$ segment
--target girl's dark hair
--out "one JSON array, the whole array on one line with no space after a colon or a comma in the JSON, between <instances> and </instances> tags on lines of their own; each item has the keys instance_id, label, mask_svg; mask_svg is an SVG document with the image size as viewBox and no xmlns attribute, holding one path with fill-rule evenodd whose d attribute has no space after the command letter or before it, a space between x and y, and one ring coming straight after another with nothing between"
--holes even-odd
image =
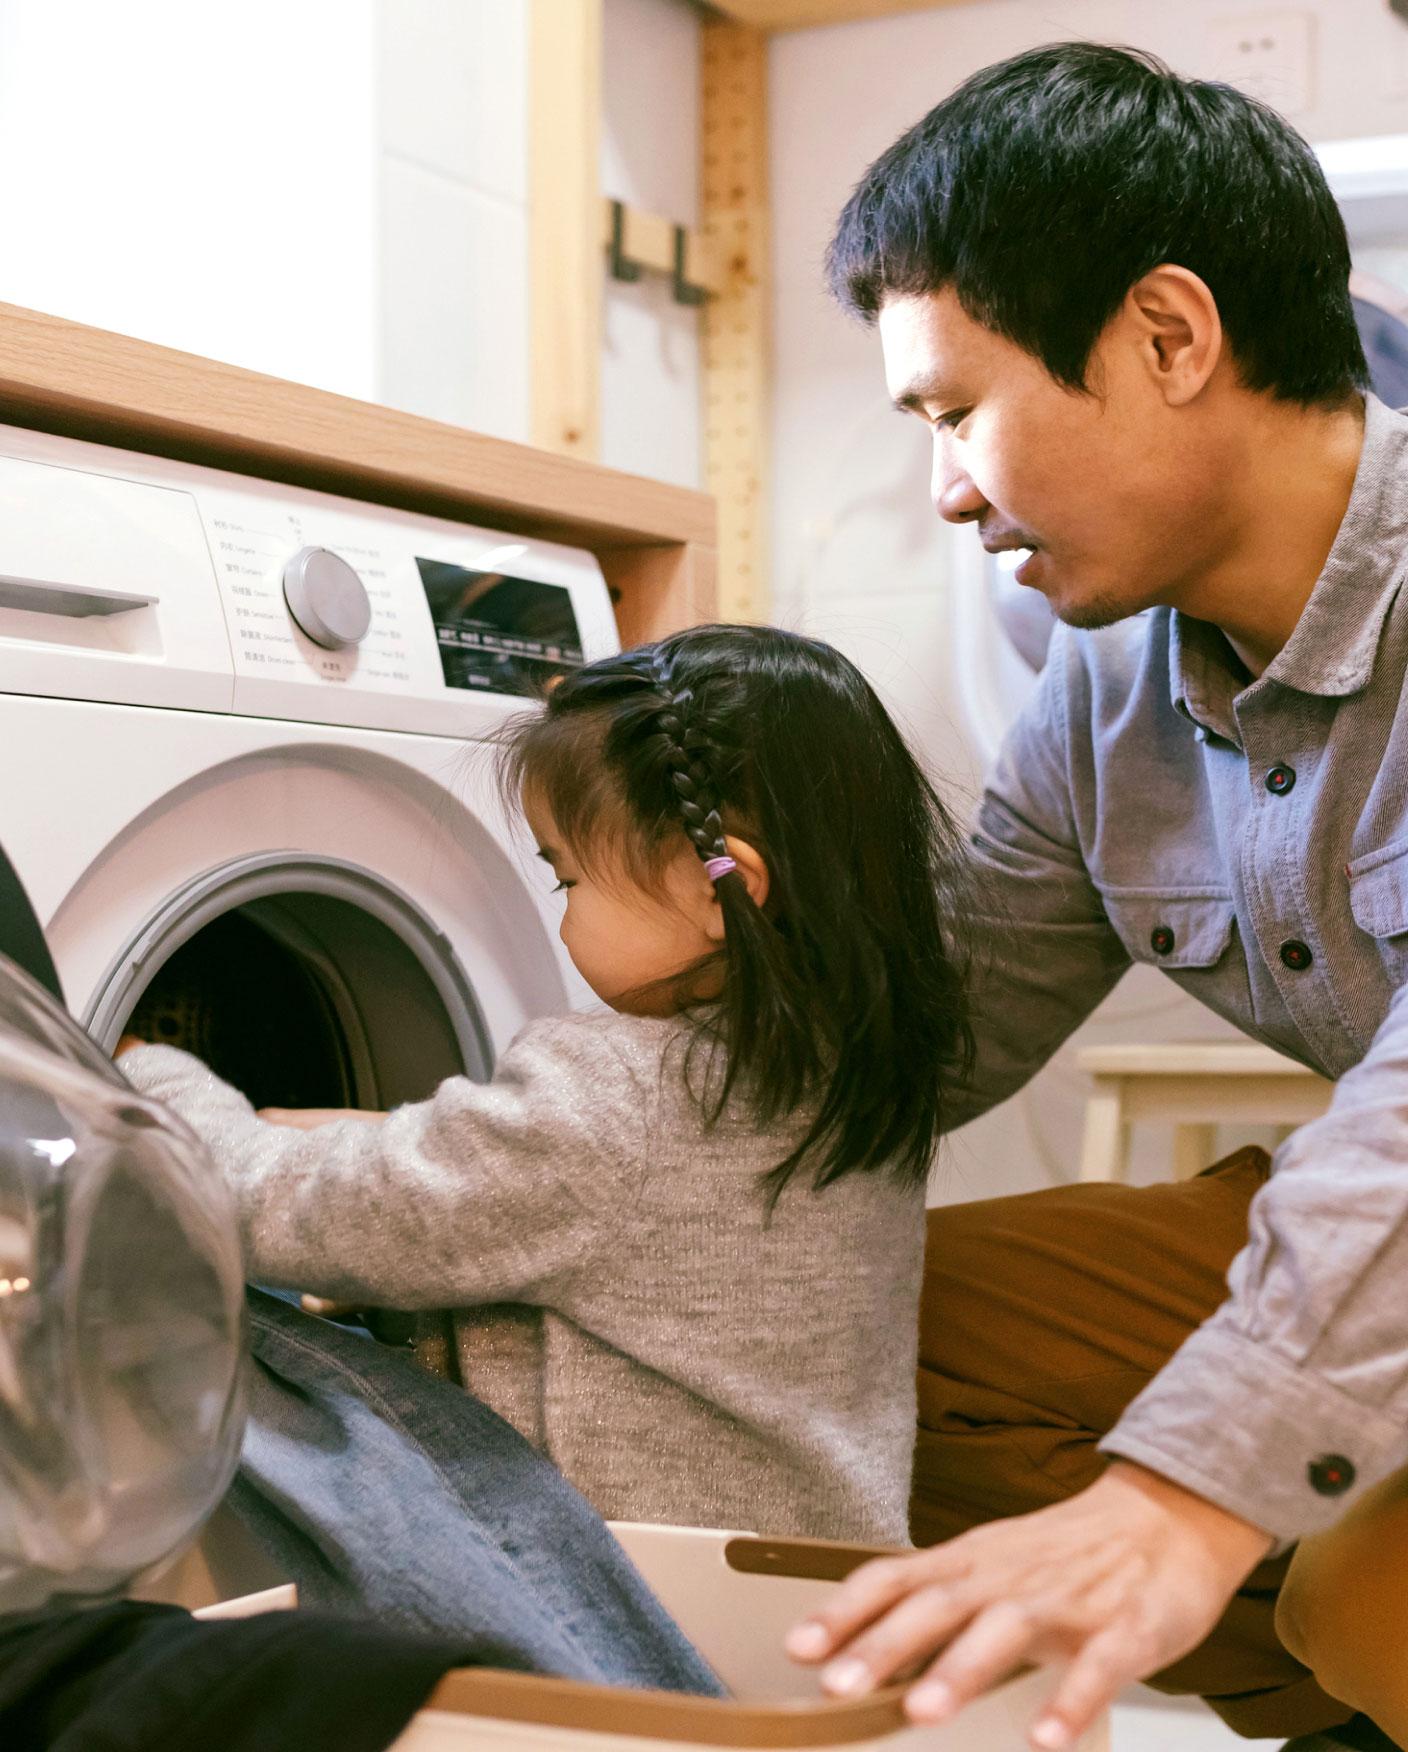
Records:
<instances>
[{"instance_id":1,"label":"girl's dark hair","mask_svg":"<svg viewBox=\"0 0 1408 1752\"><path fill-rule=\"evenodd\" d=\"M571 672L549 695L544 713L516 722L505 741L500 775L509 794L540 797L565 843L588 869L606 853L646 883L689 839L702 859L723 854L725 832L746 839L765 859L771 879L766 905L756 907L740 874L724 874L715 885L725 921L720 1000L696 1011L700 1032L722 1056L722 1077L708 1079L707 1117L716 1120L736 1085L746 1091L759 1127L784 1119L805 1101L818 1104L811 1129L769 1177L774 1196L804 1160L819 1187L850 1171L891 1165L907 1180L926 1175L942 1128L945 1091L951 1078L966 1071L972 1050L966 995L964 850L949 815L872 689L848 660L824 643L768 627L716 625L696 628Z\"/></svg>"},{"instance_id":2,"label":"girl's dark hair","mask_svg":"<svg viewBox=\"0 0 1408 1752\"><path fill-rule=\"evenodd\" d=\"M1180 77L1150 54L1096 43L1065 42L1033 50L977 72L912 127L870 167L842 211L829 252L830 287L845 306L872 321L888 296L925 295L951 286L967 315L1032 353L1065 387L1083 389L1092 348L1134 283L1161 263L1177 264L1198 275L1211 290L1242 379L1249 388L1304 405L1332 404L1367 385L1368 374L1348 288L1350 253L1343 221L1314 152L1289 124L1263 104L1227 85Z\"/></svg>"}]
</instances>

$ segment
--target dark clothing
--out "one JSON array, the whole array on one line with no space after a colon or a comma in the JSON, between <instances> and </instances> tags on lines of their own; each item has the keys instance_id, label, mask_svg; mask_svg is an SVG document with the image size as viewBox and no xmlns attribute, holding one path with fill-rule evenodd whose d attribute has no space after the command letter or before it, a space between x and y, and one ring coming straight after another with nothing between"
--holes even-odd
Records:
<instances>
[{"instance_id":1,"label":"dark clothing","mask_svg":"<svg viewBox=\"0 0 1408 1752\"><path fill-rule=\"evenodd\" d=\"M380 1752L394 1743L446 1670L469 1664L512 1664L512 1650L487 1639L478 1645L381 1629L371 1624L301 1613L276 1612L241 1620L202 1623L179 1608L127 1602L66 1614L0 1622L0 1744L9 1752L245 1752Z\"/></svg>"}]
</instances>

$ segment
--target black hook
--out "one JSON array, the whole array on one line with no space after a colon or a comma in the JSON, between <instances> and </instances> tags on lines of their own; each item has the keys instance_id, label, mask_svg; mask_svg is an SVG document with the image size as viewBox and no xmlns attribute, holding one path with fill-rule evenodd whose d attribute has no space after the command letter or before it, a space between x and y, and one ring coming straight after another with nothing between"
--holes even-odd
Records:
<instances>
[{"instance_id":1,"label":"black hook","mask_svg":"<svg viewBox=\"0 0 1408 1752\"><path fill-rule=\"evenodd\" d=\"M705 303L709 295L707 289L688 281L685 274L688 237L686 227L677 224L674 228L674 255L673 288L675 300L682 305L696 307Z\"/></svg>"},{"instance_id":2,"label":"black hook","mask_svg":"<svg viewBox=\"0 0 1408 1752\"><path fill-rule=\"evenodd\" d=\"M641 278L642 264L627 257L624 251L624 243L626 208L620 200L613 200L611 204L611 235L609 253L610 274L619 281L634 282Z\"/></svg>"}]
</instances>

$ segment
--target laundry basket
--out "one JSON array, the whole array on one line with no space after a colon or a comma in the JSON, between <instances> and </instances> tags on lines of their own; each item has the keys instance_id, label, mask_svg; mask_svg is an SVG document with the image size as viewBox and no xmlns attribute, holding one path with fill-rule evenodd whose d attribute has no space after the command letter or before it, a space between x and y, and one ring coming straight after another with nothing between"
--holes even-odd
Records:
<instances>
[{"instance_id":1,"label":"laundry basket","mask_svg":"<svg viewBox=\"0 0 1408 1752\"><path fill-rule=\"evenodd\" d=\"M781 1650L786 1627L816 1608L844 1576L875 1552L821 1541L767 1539L719 1531L618 1523L612 1530L663 1604L729 1687L728 1701L627 1690L486 1669L463 1669L448 1675L396 1745L393 1752L686 1752L695 1748L846 1748L857 1752L1025 1752L1027 1727L1052 1683L1050 1673L1023 1675L980 1700L949 1725L921 1727L906 1722L898 1687L853 1702L822 1698L814 1673L793 1665ZM292 1590L276 1590L214 1608L220 1616L293 1604ZM1082 1740L1079 1752L1107 1752L1103 1726Z\"/></svg>"}]
</instances>

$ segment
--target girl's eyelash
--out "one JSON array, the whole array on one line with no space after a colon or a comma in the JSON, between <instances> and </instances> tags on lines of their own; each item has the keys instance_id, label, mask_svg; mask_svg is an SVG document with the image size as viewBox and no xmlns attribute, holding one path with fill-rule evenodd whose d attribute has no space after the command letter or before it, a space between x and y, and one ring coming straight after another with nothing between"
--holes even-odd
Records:
<instances>
[{"instance_id":1,"label":"girl's eyelash","mask_svg":"<svg viewBox=\"0 0 1408 1752\"><path fill-rule=\"evenodd\" d=\"M575 882L567 879L559 879L553 886L552 893L558 893L563 892L575 886Z\"/></svg>"}]
</instances>

